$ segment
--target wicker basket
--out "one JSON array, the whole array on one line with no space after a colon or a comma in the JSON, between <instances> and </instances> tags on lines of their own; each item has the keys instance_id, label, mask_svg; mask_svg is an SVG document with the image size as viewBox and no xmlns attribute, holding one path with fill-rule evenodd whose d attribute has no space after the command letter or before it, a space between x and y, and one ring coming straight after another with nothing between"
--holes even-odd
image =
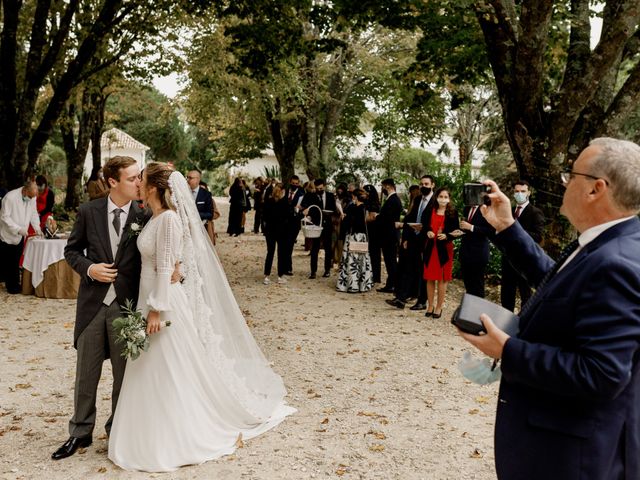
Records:
<instances>
[{"instance_id":1,"label":"wicker basket","mask_svg":"<svg viewBox=\"0 0 640 480\"><path fill-rule=\"evenodd\" d=\"M309 217L305 216L301 219L301 229L305 238L318 238L321 236L323 228L322 226L323 218L322 210L316 205L310 205L309 210L312 208L317 208L320 212L320 225L315 225Z\"/></svg>"}]
</instances>

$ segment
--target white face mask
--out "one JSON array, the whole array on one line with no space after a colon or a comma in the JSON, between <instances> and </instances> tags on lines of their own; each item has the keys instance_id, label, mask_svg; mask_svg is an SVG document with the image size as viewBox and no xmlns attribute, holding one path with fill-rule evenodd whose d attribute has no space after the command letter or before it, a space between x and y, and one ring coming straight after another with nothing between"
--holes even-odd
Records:
<instances>
[{"instance_id":1,"label":"white face mask","mask_svg":"<svg viewBox=\"0 0 640 480\"><path fill-rule=\"evenodd\" d=\"M521 205L527 201L527 194L524 192L515 192L514 194L514 198L517 204Z\"/></svg>"},{"instance_id":2,"label":"white face mask","mask_svg":"<svg viewBox=\"0 0 640 480\"><path fill-rule=\"evenodd\" d=\"M439 199L438 197L437 201L440 206L445 206L449 204L449 200L447 199Z\"/></svg>"}]
</instances>

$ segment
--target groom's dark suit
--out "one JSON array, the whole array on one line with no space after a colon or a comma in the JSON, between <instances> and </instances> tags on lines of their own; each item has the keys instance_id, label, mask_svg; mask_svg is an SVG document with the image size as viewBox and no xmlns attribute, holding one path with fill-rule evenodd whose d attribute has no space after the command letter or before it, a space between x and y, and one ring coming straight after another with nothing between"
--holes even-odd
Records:
<instances>
[{"instance_id":1,"label":"groom's dark suit","mask_svg":"<svg viewBox=\"0 0 640 480\"><path fill-rule=\"evenodd\" d=\"M140 276L141 260L136 244L136 238L131 234L130 225L134 222L141 226L149 217L135 202L131 202L126 222L123 227L114 259L111 243L107 198L100 198L80 206L75 224L65 249L65 259L81 277L78 295L74 339L74 346L77 350L77 366L74 405L74 415L70 422L70 436L81 438L91 436L95 424L96 408L96 395L103 361L110 357L113 369L112 416L115 408L124 372L125 359L121 357L121 346L116 344L111 322L120 315L120 307L126 300L137 301ZM100 263L113 263L118 272L114 285L116 297L108 306L104 301L111 284L92 280L88 274L89 266ZM110 430L111 416L106 425L107 434Z\"/></svg>"}]
</instances>

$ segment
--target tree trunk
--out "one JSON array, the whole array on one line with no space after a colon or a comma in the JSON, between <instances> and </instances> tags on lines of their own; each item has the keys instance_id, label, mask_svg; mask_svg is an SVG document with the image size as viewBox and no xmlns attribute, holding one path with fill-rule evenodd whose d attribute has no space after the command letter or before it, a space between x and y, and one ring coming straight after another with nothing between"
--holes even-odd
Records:
<instances>
[{"instance_id":1,"label":"tree trunk","mask_svg":"<svg viewBox=\"0 0 640 480\"><path fill-rule=\"evenodd\" d=\"M61 130L67 161L67 185L65 201L65 210L75 210L80 204L83 190L82 185L84 165L92 136L95 131L97 120L100 115L102 94L98 91L91 91L88 87L83 90L79 112L75 105L71 102L65 113L65 117L61 123ZM73 138L76 122L78 126L77 140Z\"/></svg>"},{"instance_id":2,"label":"tree trunk","mask_svg":"<svg viewBox=\"0 0 640 480\"><path fill-rule=\"evenodd\" d=\"M298 119L280 120L274 112L267 111L266 115L270 133L272 138L273 149L279 164L282 182L287 182L295 172L295 157L301 143L301 135L302 127ZM276 104L276 109L279 110L279 100Z\"/></svg>"}]
</instances>

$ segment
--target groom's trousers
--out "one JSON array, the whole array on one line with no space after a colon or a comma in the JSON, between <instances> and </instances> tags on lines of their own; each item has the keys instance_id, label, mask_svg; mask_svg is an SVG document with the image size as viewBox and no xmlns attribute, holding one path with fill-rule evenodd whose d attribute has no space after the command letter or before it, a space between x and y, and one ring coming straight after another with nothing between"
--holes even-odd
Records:
<instances>
[{"instance_id":1,"label":"groom's trousers","mask_svg":"<svg viewBox=\"0 0 640 480\"><path fill-rule=\"evenodd\" d=\"M114 300L109 307L103 304L96 315L80 335L77 342L77 360L74 399L74 414L69 424L69 431L71 436L81 438L92 435L95 426L97 390L104 360L110 357L113 372L112 407L111 414L104 428L109 435L125 369L126 359L120 355L122 350L120 344L116 344L116 335L112 326L113 320L122 315L118 302Z\"/></svg>"}]
</instances>

